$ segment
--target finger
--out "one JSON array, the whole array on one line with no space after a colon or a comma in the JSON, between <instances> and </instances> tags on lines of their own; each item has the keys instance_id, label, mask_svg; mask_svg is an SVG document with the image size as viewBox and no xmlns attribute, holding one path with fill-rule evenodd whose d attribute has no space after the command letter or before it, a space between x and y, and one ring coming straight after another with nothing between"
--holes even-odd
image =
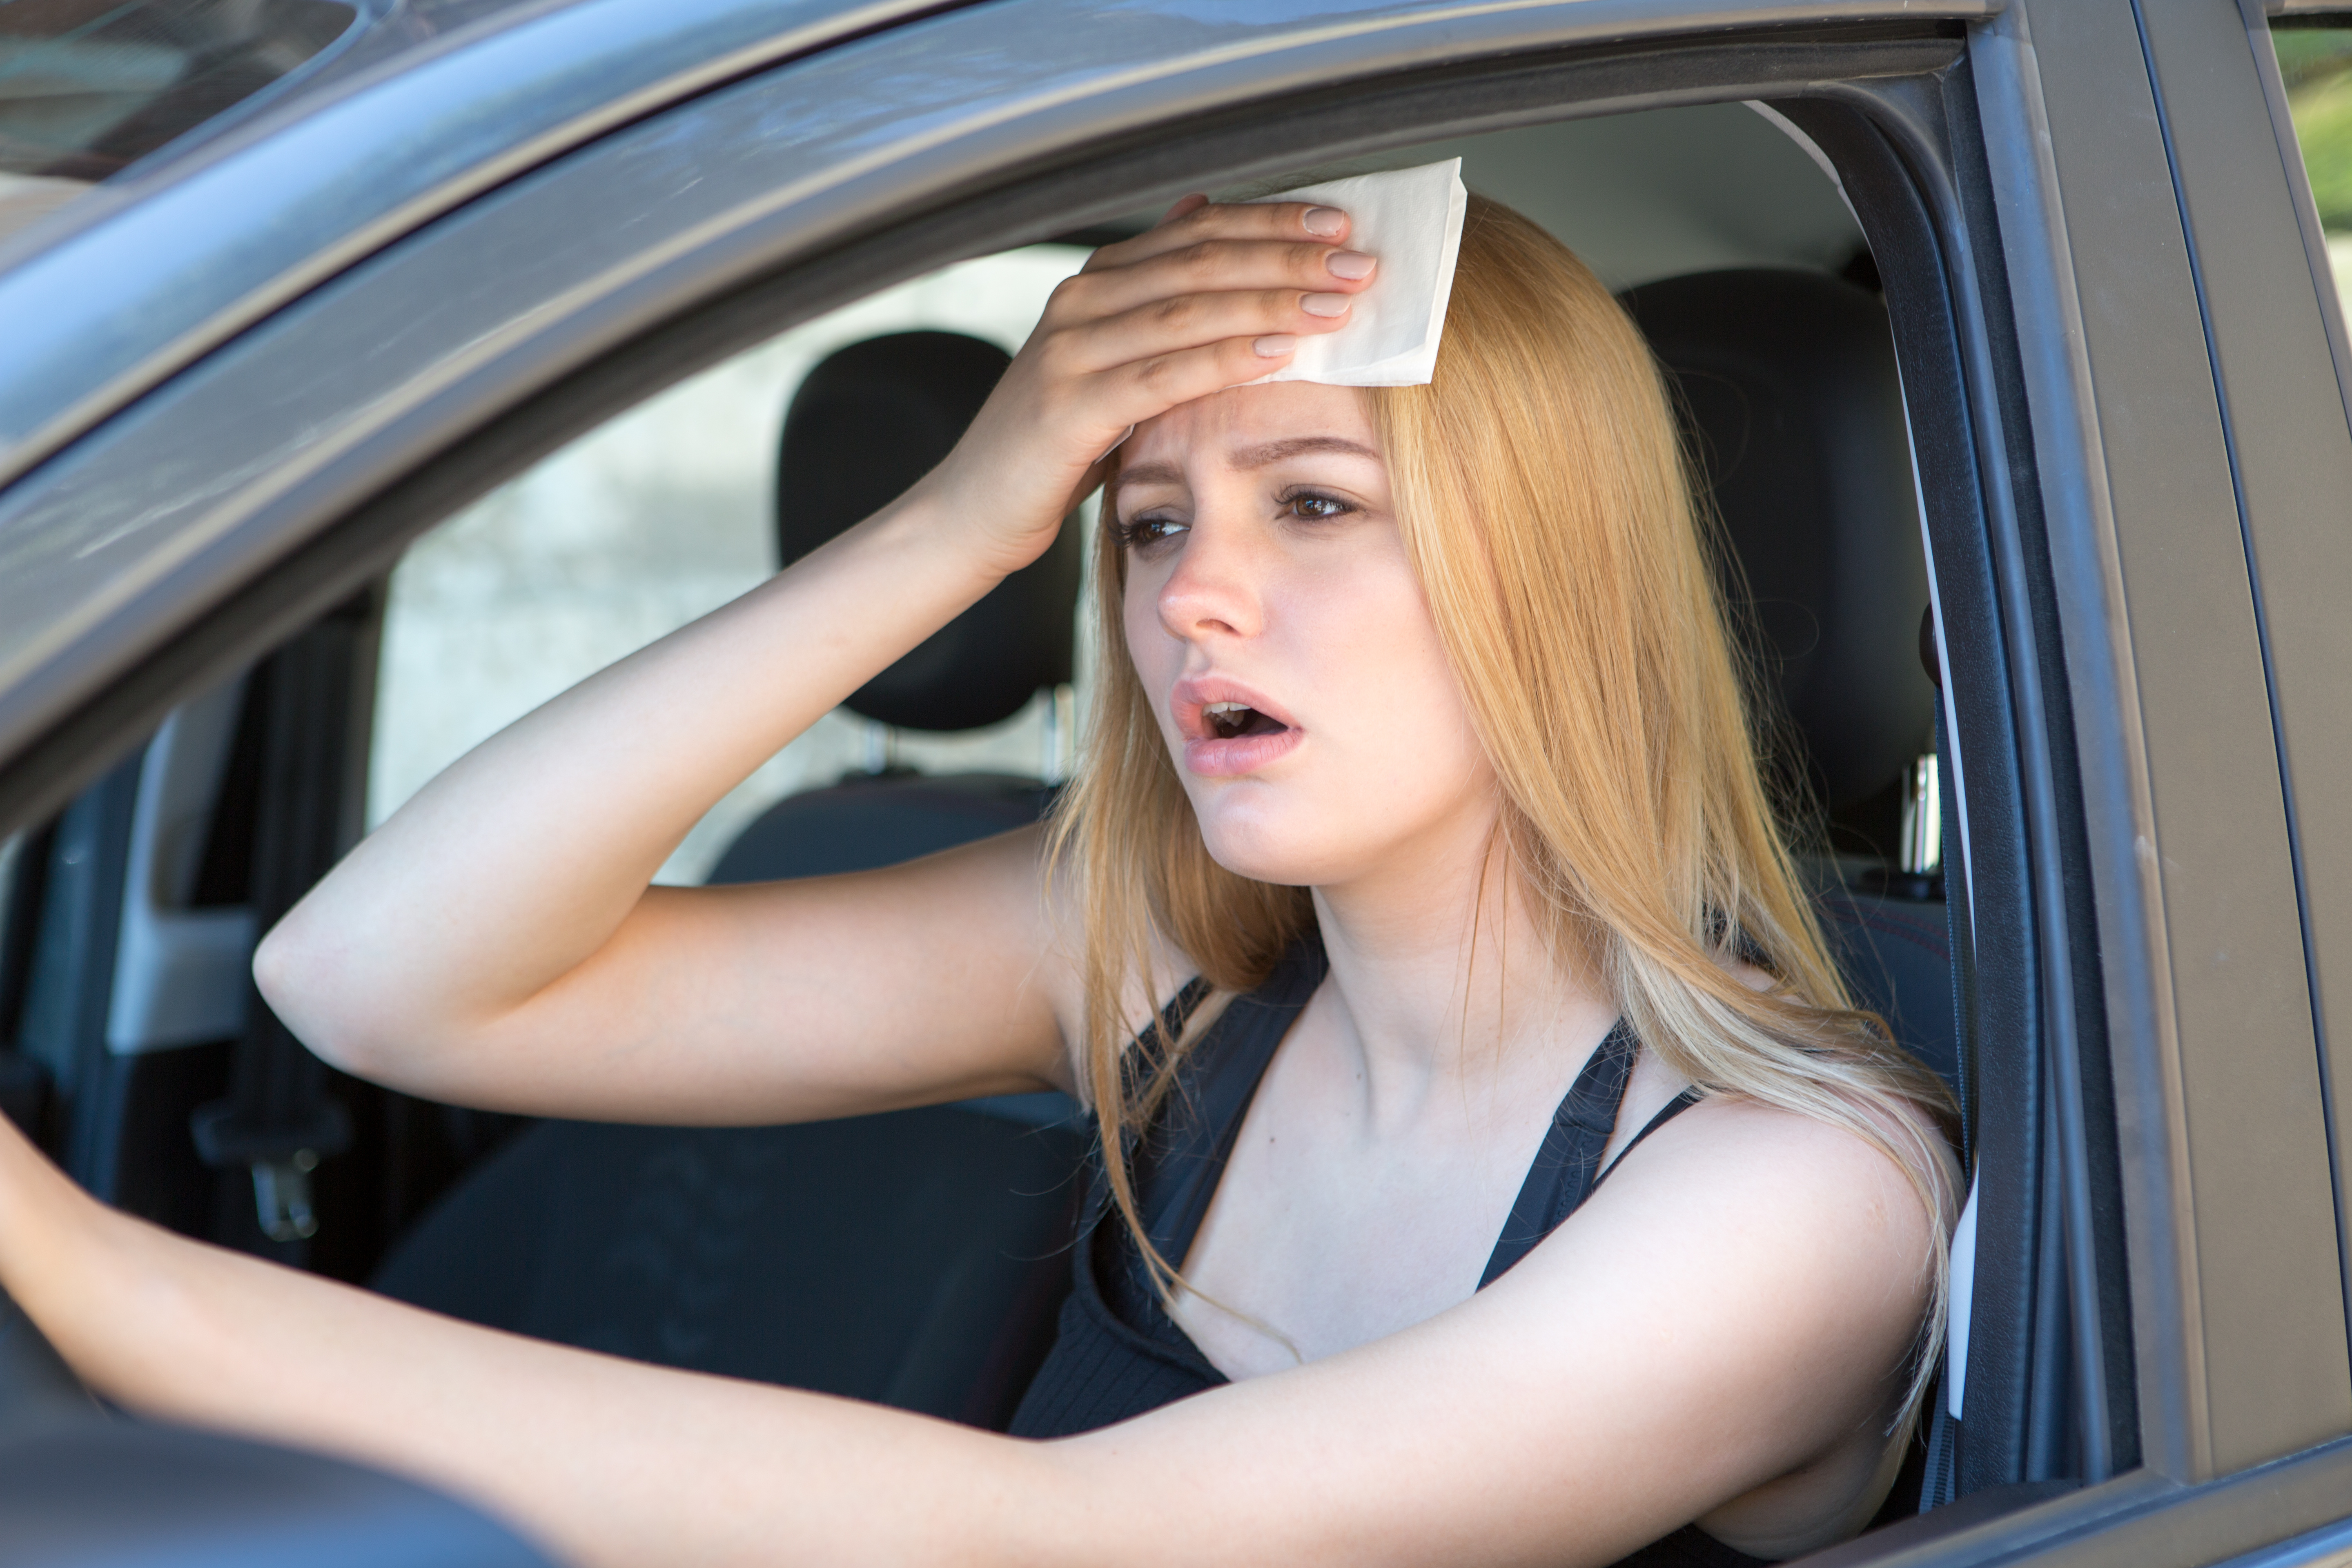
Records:
<instances>
[{"instance_id":1,"label":"finger","mask_svg":"<svg viewBox=\"0 0 2352 1568\"><path fill-rule=\"evenodd\" d=\"M1179 214L1175 212L1150 229L1119 244L1110 264L1126 265L1172 249L1213 240L1299 240L1326 245L1343 244L1351 226L1348 215L1337 208L1305 203L1203 203Z\"/></svg>"},{"instance_id":2,"label":"finger","mask_svg":"<svg viewBox=\"0 0 2352 1568\"><path fill-rule=\"evenodd\" d=\"M1256 380L1290 363L1300 340L1290 334L1265 334L1253 338L1234 338L1118 365L1087 379L1087 395L1107 417L1139 424L1182 404Z\"/></svg>"},{"instance_id":3,"label":"finger","mask_svg":"<svg viewBox=\"0 0 2352 1568\"><path fill-rule=\"evenodd\" d=\"M1281 290L1220 291L1151 300L1118 315L1065 330L1055 353L1063 367L1078 374L1092 374L1126 363L1171 354L1221 341L1281 334L1306 336L1336 331L1349 321L1353 301L1338 293Z\"/></svg>"},{"instance_id":4,"label":"finger","mask_svg":"<svg viewBox=\"0 0 2352 1568\"><path fill-rule=\"evenodd\" d=\"M1187 209L1181 201L1159 225L1142 234L1096 251L1087 266L1096 268L1129 265L1162 252L1213 239L1290 239L1334 246L1343 243L1351 228L1348 215L1337 208L1305 203L1216 204L1204 202Z\"/></svg>"},{"instance_id":5,"label":"finger","mask_svg":"<svg viewBox=\"0 0 2352 1568\"><path fill-rule=\"evenodd\" d=\"M1057 288L1044 319L1055 327L1112 315L1153 300L1209 293L1287 288L1303 292L1357 293L1369 287L1378 268L1375 257L1337 247L1294 241L1205 241L1121 267L1077 275Z\"/></svg>"},{"instance_id":6,"label":"finger","mask_svg":"<svg viewBox=\"0 0 2352 1568\"><path fill-rule=\"evenodd\" d=\"M1185 217L1209 204L1209 198L1205 194L1194 193L1180 198L1163 216L1155 227L1163 226ZM1128 242L1114 242L1113 246L1098 247L1081 269L1083 270L1097 266L1097 258L1105 252ZM1115 260L1104 265L1118 265Z\"/></svg>"}]
</instances>

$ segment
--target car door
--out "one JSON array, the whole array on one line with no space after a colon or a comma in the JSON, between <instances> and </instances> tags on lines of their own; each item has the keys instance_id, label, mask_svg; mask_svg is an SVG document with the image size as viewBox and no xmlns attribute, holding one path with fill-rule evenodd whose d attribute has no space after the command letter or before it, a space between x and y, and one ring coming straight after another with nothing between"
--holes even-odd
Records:
<instances>
[{"instance_id":1,"label":"car door","mask_svg":"<svg viewBox=\"0 0 2352 1568\"><path fill-rule=\"evenodd\" d=\"M324 225L313 248L193 323L174 322L102 388L58 394L28 373L13 384L34 465L0 495L0 593L12 623L0 684L0 820L37 823L98 778L171 710L362 592L419 531L616 409L797 320L956 258L1084 229L1192 188L1510 127L1704 103L1764 103L1833 175L1867 239L1893 325L1933 584L1953 823L1950 907L1974 1234L1937 1423L1927 1513L1831 1553L1837 1562L2211 1562L2327 1527L2346 1513L2352 1387L2323 1009L2341 892L2321 778L2346 730L2326 596L2350 582L2325 501L2347 446L2328 337L2265 77L2263 21L2212 0L1800 5L1583 0L1574 5L1251 7L998 0L789 48L736 39L572 135L499 148L391 219ZM58 300L67 245L0 279L0 313ZM161 205L121 221L152 246L194 218ZM654 42L681 36L651 7L604 13Z\"/></svg>"}]
</instances>

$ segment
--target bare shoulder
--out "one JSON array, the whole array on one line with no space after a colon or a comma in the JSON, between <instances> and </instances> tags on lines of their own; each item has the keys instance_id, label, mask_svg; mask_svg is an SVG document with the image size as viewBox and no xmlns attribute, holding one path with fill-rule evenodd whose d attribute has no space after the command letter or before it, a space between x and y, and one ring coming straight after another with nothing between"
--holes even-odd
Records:
<instances>
[{"instance_id":1,"label":"bare shoulder","mask_svg":"<svg viewBox=\"0 0 2352 1568\"><path fill-rule=\"evenodd\" d=\"M1638 1375L1647 1415L1717 1443L1718 1479L1685 1501L1713 1533L1759 1555L1784 1557L1834 1542L1867 1521L1893 1478L1888 1459L1936 1292L1941 1227L1927 1194L1890 1152L1864 1132L1781 1108L1723 1095L1705 1100L1643 1140L1586 1205L1496 1289L1511 1284L1619 1348Z\"/></svg>"},{"instance_id":2,"label":"bare shoulder","mask_svg":"<svg viewBox=\"0 0 2352 1568\"><path fill-rule=\"evenodd\" d=\"M1890 1263L1922 1266L1929 1260L1940 1226L1918 1184L1888 1145L1936 1133L1924 1112L1906 1111L1906 1125L1858 1110L1856 1127L1732 1094L1710 1095L1645 1138L1615 1168L1587 1206L1595 1221L1620 1215L1686 1226L1730 1226L1776 1247L1820 1248L1875 1268ZM1864 1131L1875 1122L1880 1137Z\"/></svg>"}]
</instances>

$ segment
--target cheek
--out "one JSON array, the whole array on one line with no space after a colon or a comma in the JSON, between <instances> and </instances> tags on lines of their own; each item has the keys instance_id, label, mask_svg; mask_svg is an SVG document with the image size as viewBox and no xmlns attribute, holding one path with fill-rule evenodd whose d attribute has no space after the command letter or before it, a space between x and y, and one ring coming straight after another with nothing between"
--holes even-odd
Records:
<instances>
[{"instance_id":1,"label":"cheek","mask_svg":"<svg viewBox=\"0 0 2352 1568\"><path fill-rule=\"evenodd\" d=\"M1318 631L1317 664L1328 694L1329 721L1360 781L1391 798L1451 794L1460 786L1464 771L1484 765L1457 680L1416 581L1401 566L1352 584L1343 600L1335 596Z\"/></svg>"},{"instance_id":2,"label":"cheek","mask_svg":"<svg viewBox=\"0 0 2352 1568\"><path fill-rule=\"evenodd\" d=\"M1293 584L1258 669L1275 689L1294 696L1314 740L1273 789L1202 789L1188 779L1213 855L1236 872L1279 883L1334 884L1352 879L1433 833L1450 842L1453 825L1481 826L1492 808L1492 773L1443 645L1414 577L1402 563L1363 562L1348 570Z\"/></svg>"},{"instance_id":3,"label":"cheek","mask_svg":"<svg viewBox=\"0 0 2352 1568\"><path fill-rule=\"evenodd\" d=\"M1124 587L1122 600L1122 626L1129 657L1163 729L1172 733L1172 721L1161 700L1174 682L1182 650L1160 624L1156 602L1157 585L1145 580L1150 574L1130 571Z\"/></svg>"}]
</instances>

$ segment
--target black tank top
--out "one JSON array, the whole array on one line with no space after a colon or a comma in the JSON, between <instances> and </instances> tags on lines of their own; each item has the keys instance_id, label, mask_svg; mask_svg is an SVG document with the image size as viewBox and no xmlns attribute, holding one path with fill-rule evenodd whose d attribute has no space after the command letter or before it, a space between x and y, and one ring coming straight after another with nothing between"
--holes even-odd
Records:
<instances>
[{"instance_id":1,"label":"black tank top","mask_svg":"<svg viewBox=\"0 0 2352 1568\"><path fill-rule=\"evenodd\" d=\"M1013 1435L1044 1438L1094 1430L1228 1383L1162 1307L1140 1255L1112 1206L1097 1163L1087 1223L1075 1248L1073 1289L1062 1310L1056 1341L1010 1424ZM1143 1225L1163 1258L1181 1262L1190 1249L1238 1136L1247 1108L1280 1041L1325 976L1321 943L1310 938L1288 954L1265 985L1235 1000L1187 1054L1158 1120L1131 1140L1129 1154ZM1559 1108L1482 1275L1481 1289L1517 1264L1584 1201L1606 1173L1600 1167L1640 1047L1622 1019L1592 1054ZM1762 1563L1688 1525L1621 1560L1616 1568L1753 1568ZM1168 1005L1170 1026L1180 1026L1209 993L1197 979ZM1696 1100L1687 1089L1643 1128L1623 1152Z\"/></svg>"}]
</instances>

